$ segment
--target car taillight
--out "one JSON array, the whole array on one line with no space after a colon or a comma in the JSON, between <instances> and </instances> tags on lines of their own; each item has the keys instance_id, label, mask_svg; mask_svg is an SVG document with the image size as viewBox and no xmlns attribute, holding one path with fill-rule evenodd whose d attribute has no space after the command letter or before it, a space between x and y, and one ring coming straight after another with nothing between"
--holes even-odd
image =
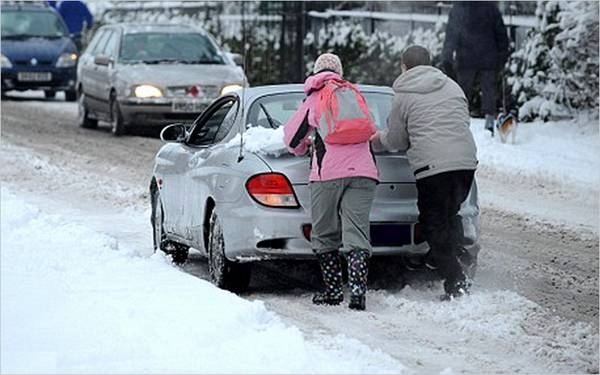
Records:
<instances>
[{"instance_id":1,"label":"car taillight","mask_svg":"<svg viewBox=\"0 0 600 375\"><path fill-rule=\"evenodd\" d=\"M295 208L299 207L299 204L296 198L291 184L285 175L278 173L263 173L251 177L246 183L246 188L251 197L259 203L266 206L272 207Z\"/></svg>"}]
</instances>

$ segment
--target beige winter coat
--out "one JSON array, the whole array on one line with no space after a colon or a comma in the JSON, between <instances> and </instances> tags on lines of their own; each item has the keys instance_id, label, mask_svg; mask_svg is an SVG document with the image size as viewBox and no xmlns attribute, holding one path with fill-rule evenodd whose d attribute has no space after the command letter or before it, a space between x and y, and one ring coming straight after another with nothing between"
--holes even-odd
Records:
<instances>
[{"instance_id":1,"label":"beige winter coat","mask_svg":"<svg viewBox=\"0 0 600 375\"><path fill-rule=\"evenodd\" d=\"M471 132L469 128L470 122L467 99L459 85L433 66L417 66L400 75L393 84L395 95L386 129L380 134L380 142L373 145L375 149L398 150L406 150L410 166L417 179L455 170L475 170L477 165L476 146Z\"/></svg>"}]
</instances>

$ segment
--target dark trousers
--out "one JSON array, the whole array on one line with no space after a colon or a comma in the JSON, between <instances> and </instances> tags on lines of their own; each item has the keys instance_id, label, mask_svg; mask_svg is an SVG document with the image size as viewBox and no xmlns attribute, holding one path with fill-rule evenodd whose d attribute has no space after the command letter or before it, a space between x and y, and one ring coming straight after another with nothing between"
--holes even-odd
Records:
<instances>
[{"instance_id":1,"label":"dark trousers","mask_svg":"<svg viewBox=\"0 0 600 375\"><path fill-rule=\"evenodd\" d=\"M457 72L457 77L458 83L471 103L472 99L473 87L476 76L479 72L479 77L481 89L481 109L484 114L495 116L496 110L496 70L459 69Z\"/></svg>"},{"instance_id":2,"label":"dark trousers","mask_svg":"<svg viewBox=\"0 0 600 375\"><path fill-rule=\"evenodd\" d=\"M441 276L451 283L464 280L465 278L462 268L457 258L459 250L462 246L464 235L461 217L458 213L461 205L468 196L474 177L474 170L460 170L437 174L417 180L416 185L418 193L419 222L421 223L424 237L429 244L431 253L440 270Z\"/></svg>"}]
</instances>

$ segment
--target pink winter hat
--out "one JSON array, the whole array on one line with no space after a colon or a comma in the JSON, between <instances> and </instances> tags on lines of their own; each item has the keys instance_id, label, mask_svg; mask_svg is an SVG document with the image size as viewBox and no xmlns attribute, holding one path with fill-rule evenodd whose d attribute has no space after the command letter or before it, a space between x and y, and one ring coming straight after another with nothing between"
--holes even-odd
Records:
<instances>
[{"instance_id":1,"label":"pink winter hat","mask_svg":"<svg viewBox=\"0 0 600 375\"><path fill-rule=\"evenodd\" d=\"M333 71L337 73L341 76L343 76L343 70L341 62L338 56L334 54L330 53L324 53L319 56L315 62L313 70L313 73L317 73L324 70L329 70Z\"/></svg>"}]
</instances>

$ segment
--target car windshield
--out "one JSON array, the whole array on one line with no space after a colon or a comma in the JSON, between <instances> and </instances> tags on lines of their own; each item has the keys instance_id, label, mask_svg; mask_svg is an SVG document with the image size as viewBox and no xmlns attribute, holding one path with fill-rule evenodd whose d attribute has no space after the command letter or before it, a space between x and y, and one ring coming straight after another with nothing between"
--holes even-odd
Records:
<instances>
[{"instance_id":1,"label":"car windshield","mask_svg":"<svg viewBox=\"0 0 600 375\"><path fill-rule=\"evenodd\" d=\"M197 33L136 33L125 35L121 46L120 61L124 63L145 63L150 64L173 63L198 64L224 64L225 62L219 51L211 41L204 35Z\"/></svg>"},{"instance_id":2,"label":"car windshield","mask_svg":"<svg viewBox=\"0 0 600 375\"><path fill-rule=\"evenodd\" d=\"M51 11L37 11L15 10L3 10L1 13L1 34L3 39L12 38L41 37L56 38L66 36L68 33L64 24L58 15Z\"/></svg>"},{"instance_id":3,"label":"car windshield","mask_svg":"<svg viewBox=\"0 0 600 375\"><path fill-rule=\"evenodd\" d=\"M276 94L263 97L255 101L252 105L248 113L248 122L254 126L260 126L268 128L276 128L286 123L296 110L305 97L304 93L286 93L284 94ZM393 95L388 93L362 92L365 98L372 117L378 129L384 129L386 124L387 118L390 112Z\"/></svg>"}]
</instances>

